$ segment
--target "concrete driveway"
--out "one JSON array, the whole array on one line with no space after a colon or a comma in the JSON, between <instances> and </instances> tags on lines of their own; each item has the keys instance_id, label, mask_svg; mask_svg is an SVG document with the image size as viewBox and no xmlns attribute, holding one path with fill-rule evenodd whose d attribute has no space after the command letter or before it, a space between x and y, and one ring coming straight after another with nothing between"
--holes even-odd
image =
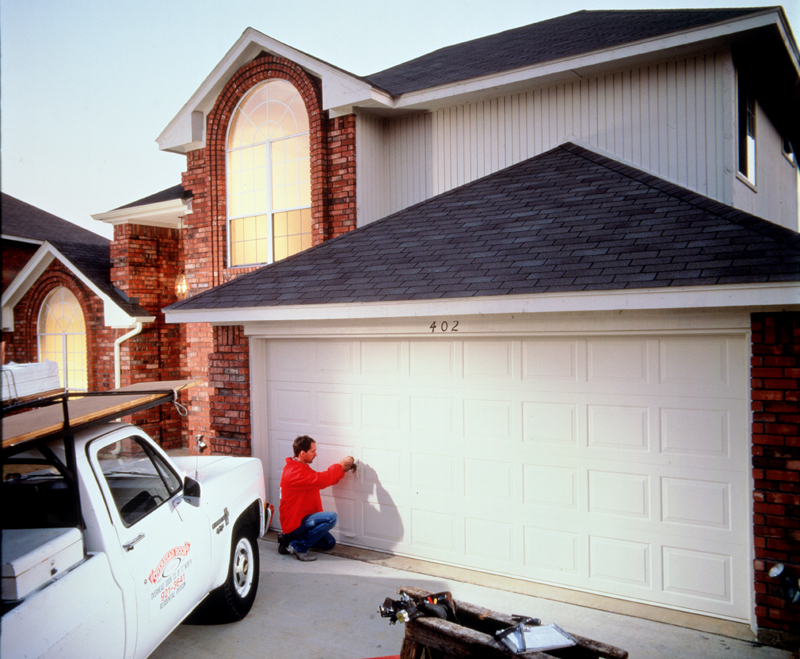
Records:
<instances>
[{"instance_id":1,"label":"concrete driveway","mask_svg":"<svg viewBox=\"0 0 800 659\"><path fill-rule=\"evenodd\" d=\"M662 659L666 657L690 657L738 659L790 659L790 652L758 645L752 641L712 633L504 590L505 580L491 576L480 579L485 584L466 583L458 572L443 566L441 575L422 574L431 566L406 560L384 560L385 556L344 547L334 555L318 553L316 562L302 563L291 556L280 556L272 533L260 541L261 577L258 596L249 616L239 623L224 625L182 625L153 653L152 659L271 659L276 658L331 659L360 659L399 654L404 632L402 624L392 625L378 614L378 607L386 597L394 597L400 586L416 586L435 592L450 590L455 598L498 611L541 618L544 624L555 622L568 631L628 650L632 659Z\"/></svg>"}]
</instances>

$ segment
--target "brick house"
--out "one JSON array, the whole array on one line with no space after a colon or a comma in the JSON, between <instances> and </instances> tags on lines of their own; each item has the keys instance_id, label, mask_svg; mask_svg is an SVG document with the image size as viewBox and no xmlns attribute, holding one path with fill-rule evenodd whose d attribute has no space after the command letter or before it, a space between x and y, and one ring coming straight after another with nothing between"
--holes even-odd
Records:
<instances>
[{"instance_id":1,"label":"brick house","mask_svg":"<svg viewBox=\"0 0 800 659\"><path fill-rule=\"evenodd\" d=\"M182 185L94 218L114 225L109 281L154 316L121 350L133 357L122 380L194 376L208 383L194 392L181 441L195 452L201 437L213 451L261 457L274 501L283 461L297 433L316 437L322 463L349 452L364 463L356 478L331 489L324 505L338 513L341 541L666 609L725 619L775 645L796 642L800 614L768 571L780 562L796 580L800 571L800 363L800 251L795 144L800 143L799 52L781 8L654 11L584 11L446 48L370 76L355 76L248 28L158 138L160 149L187 155ZM175 283L185 281L189 295L175 303Z\"/></svg>"}]
</instances>

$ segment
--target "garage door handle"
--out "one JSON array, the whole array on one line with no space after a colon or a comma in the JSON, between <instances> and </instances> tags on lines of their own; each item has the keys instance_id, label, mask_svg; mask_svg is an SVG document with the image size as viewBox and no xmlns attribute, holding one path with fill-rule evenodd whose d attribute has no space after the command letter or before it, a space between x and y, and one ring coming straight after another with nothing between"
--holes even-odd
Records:
<instances>
[{"instance_id":1,"label":"garage door handle","mask_svg":"<svg viewBox=\"0 0 800 659\"><path fill-rule=\"evenodd\" d=\"M145 535L141 532L138 536L128 543L123 544L123 548L124 548L126 552L132 551L137 543L144 539Z\"/></svg>"}]
</instances>

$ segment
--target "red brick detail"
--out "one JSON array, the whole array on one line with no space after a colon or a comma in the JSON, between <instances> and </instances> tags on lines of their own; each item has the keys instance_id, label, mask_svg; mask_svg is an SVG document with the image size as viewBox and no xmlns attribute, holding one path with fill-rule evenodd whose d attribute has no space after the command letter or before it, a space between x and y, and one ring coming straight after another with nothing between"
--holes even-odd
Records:
<instances>
[{"instance_id":1,"label":"red brick detail","mask_svg":"<svg viewBox=\"0 0 800 659\"><path fill-rule=\"evenodd\" d=\"M213 329L214 350L208 357L208 378L211 391L209 402L212 436L210 441L214 453L241 455L251 455L250 398L250 381L249 344L241 327L217 327Z\"/></svg>"},{"instance_id":2,"label":"red brick detail","mask_svg":"<svg viewBox=\"0 0 800 659\"><path fill-rule=\"evenodd\" d=\"M357 204L356 193L356 157L355 134L355 115L348 115L329 120L328 128L329 196L327 237L332 238L350 231L356 228L356 208Z\"/></svg>"},{"instance_id":3,"label":"red brick detail","mask_svg":"<svg viewBox=\"0 0 800 659\"><path fill-rule=\"evenodd\" d=\"M185 217L182 238L182 256L190 296L202 292L255 268L227 268L226 143L229 123L240 101L255 86L271 79L285 79L299 91L309 116L311 172L312 243L316 244L356 228L355 115L330 120L322 108L321 82L289 60L264 53L239 69L226 83L206 119L206 145L187 154L187 169L182 178L183 187L192 197L192 213ZM186 354L182 363L183 375L208 382L207 386L193 388L187 431L190 447L196 450L196 438L202 436L215 452L241 454L250 453L249 398L250 381L248 344L240 327L213 328L204 324L183 325Z\"/></svg>"},{"instance_id":4,"label":"red brick detail","mask_svg":"<svg viewBox=\"0 0 800 659\"><path fill-rule=\"evenodd\" d=\"M23 243L4 239L2 241L2 291L4 294L7 288L13 280L39 248L39 245Z\"/></svg>"},{"instance_id":5,"label":"red brick detail","mask_svg":"<svg viewBox=\"0 0 800 659\"><path fill-rule=\"evenodd\" d=\"M800 426L800 403L796 394L800 384L800 313L769 313L752 315L752 344L751 375L754 448L752 462L755 485L753 499L755 548L756 614L759 629L794 634L800 627L800 608L786 604L779 580L769 577L768 572L777 563L784 563L795 579L800 575L800 442L797 437Z\"/></svg>"},{"instance_id":6,"label":"red brick detail","mask_svg":"<svg viewBox=\"0 0 800 659\"><path fill-rule=\"evenodd\" d=\"M183 326L166 323L162 309L175 301L175 280L181 270L181 233L175 229L129 224L114 227L114 239L111 244L111 282L146 310L156 320L144 324L141 333L120 344L121 386L141 382L167 381L181 379L183 375L181 348L185 333ZM141 426L165 448L181 448L185 443L186 423L173 406L163 405L126 419ZM115 332L117 338L130 331L124 329Z\"/></svg>"}]
</instances>

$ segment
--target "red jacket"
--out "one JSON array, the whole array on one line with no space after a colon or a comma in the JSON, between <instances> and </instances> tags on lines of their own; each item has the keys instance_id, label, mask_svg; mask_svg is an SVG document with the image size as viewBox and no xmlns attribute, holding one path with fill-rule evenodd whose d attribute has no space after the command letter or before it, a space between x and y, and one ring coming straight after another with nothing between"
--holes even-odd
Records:
<instances>
[{"instance_id":1,"label":"red jacket","mask_svg":"<svg viewBox=\"0 0 800 659\"><path fill-rule=\"evenodd\" d=\"M344 477L345 472L342 466L337 463L332 464L326 471L320 472L315 471L308 465L289 457L286 461L280 483L280 497L279 512L281 528L283 533L290 533L299 527L303 518L307 515L323 511L320 496L320 490L336 484Z\"/></svg>"}]
</instances>

